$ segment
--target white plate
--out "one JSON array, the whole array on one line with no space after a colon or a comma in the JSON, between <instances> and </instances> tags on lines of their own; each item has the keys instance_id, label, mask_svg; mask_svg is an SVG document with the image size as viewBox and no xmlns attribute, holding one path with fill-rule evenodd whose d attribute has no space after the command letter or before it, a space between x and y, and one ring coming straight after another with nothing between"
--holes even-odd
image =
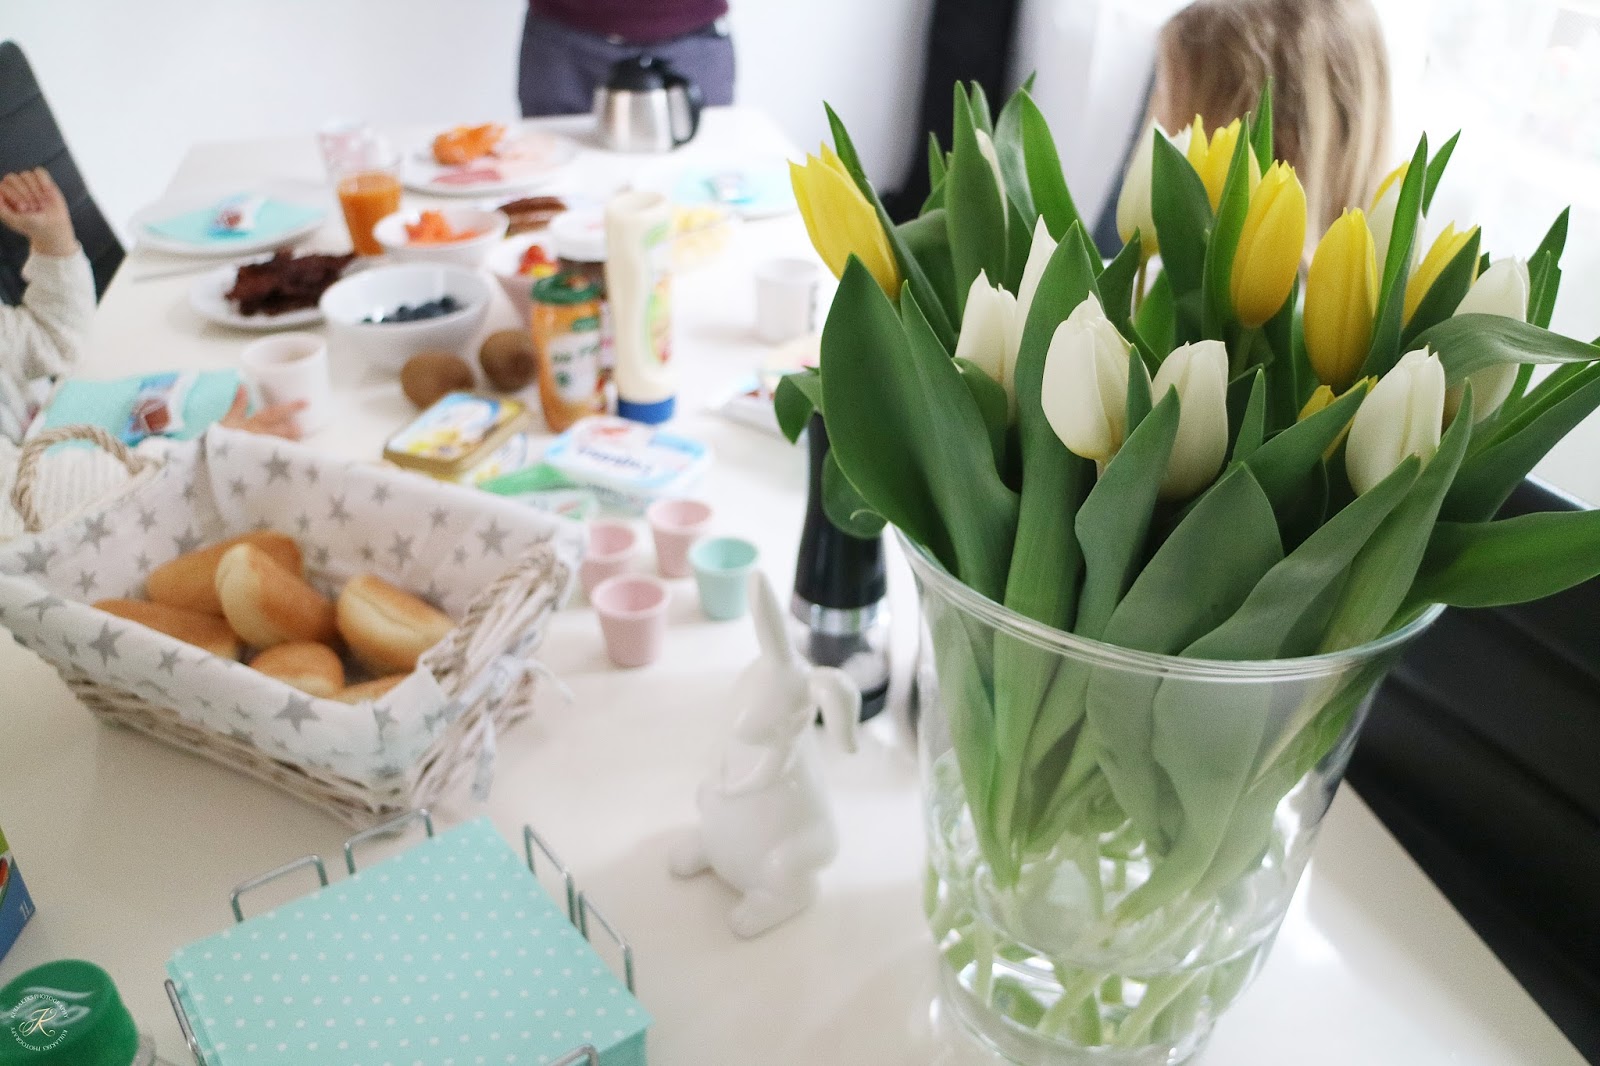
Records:
<instances>
[{"instance_id":1,"label":"white plate","mask_svg":"<svg viewBox=\"0 0 1600 1066\"><path fill-rule=\"evenodd\" d=\"M272 315L245 315L240 313L224 295L233 287L237 268L231 265L211 271L197 279L189 288L188 301L191 309L202 318L215 324L246 331L263 332L309 326L321 323L325 317L318 306Z\"/></svg>"},{"instance_id":2,"label":"white plate","mask_svg":"<svg viewBox=\"0 0 1600 1066\"><path fill-rule=\"evenodd\" d=\"M411 190L431 195L453 197L484 197L526 192L547 184L577 155L578 145L572 139L544 131L511 129L506 140L514 140L530 147L537 153L536 158L518 161L512 172L463 183L446 180L452 175L486 167L497 167L493 157L458 166L442 166L433 159L431 139L407 153L401 163L402 183Z\"/></svg>"},{"instance_id":3,"label":"white plate","mask_svg":"<svg viewBox=\"0 0 1600 1066\"><path fill-rule=\"evenodd\" d=\"M242 237L237 242L197 244L171 238L150 230L148 224L216 204L228 193L160 201L138 211L130 221L130 229L134 233L138 246L156 251L207 258L234 258L272 250L292 244L317 231L326 221L328 212L324 205L304 197L288 197L273 193L277 198L315 209L317 213L301 225L262 238Z\"/></svg>"}]
</instances>

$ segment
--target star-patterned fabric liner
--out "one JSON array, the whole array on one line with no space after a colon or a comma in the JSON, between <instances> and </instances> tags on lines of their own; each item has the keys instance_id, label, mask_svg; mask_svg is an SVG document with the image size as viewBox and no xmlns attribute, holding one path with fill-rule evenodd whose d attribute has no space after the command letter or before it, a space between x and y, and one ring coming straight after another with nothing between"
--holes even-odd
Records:
<instances>
[{"instance_id":1,"label":"star-patterned fabric liner","mask_svg":"<svg viewBox=\"0 0 1600 1066\"><path fill-rule=\"evenodd\" d=\"M474 597L530 549L546 543L575 571L584 536L581 525L484 493L383 466L351 464L282 440L213 428L201 440L173 448L159 474L80 519L38 535L20 537L0 547L0 621L22 644L70 674L121 688L291 763L326 770L373 787L401 787L433 740L450 724L451 710L432 674L420 668L381 700L353 706L311 697L244 666L87 606L106 597L142 598L145 578L153 568L185 552L252 530L274 530L295 537L303 550L308 580L331 598L354 575L372 572L459 618Z\"/></svg>"},{"instance_id":2,"label":"star-patterned fabric liner","mask_svg":"<svg viewBox=\"0 0 1600 1066\"><path fill-rule=\"evenodd\" d=\"M218 1066L375 1066L423 1063L435 1066L550 1063L583 1044L595 1046L603 1066L644 1066L648 1016L486 817L461 825L348 878L177 951L167 966L207 1061Z\"/></svg>"}]
</instances>

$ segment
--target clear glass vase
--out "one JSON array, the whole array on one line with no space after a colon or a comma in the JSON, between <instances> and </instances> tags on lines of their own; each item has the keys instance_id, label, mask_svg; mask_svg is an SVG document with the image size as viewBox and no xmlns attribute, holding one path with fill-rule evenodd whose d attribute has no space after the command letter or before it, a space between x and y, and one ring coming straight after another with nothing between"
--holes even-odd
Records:
<instances>
[{"instance_id":1,"label":"clear glass vase","mask_svg":"<svg viewBox=\"0 0 1600 1066\"><path fill-rule=\"evenodd\" d=\"M1031 1065L1176 1066L1198 1053L1216 1020L1258 973L1308 859L1316 832L1342 776L1375 687L1408 642L1436 618L1437 609L1376 642L1335 654L1280 661L1206 661L1135 652L1043 627L971 591L902 537L919 588L925 626L920 741L929 861L924 906L940 953L945 1005L971 1034L1007 1059Z\"/></svg>"}]
</instances>

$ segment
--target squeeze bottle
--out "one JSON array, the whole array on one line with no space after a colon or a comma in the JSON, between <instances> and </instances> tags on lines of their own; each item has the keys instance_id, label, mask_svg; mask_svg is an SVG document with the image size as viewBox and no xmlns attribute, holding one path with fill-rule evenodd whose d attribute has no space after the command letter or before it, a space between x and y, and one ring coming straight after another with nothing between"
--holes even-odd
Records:
<instances>
[{"instance_id":1,"label":"squeeze bottle","mask_svg":"<svg viewBox=\"0 0 1600 1066\"><path fill-rule=\"evenodd\" d=\"M618 415L648 424L662 423L673 417L677 370L672 364L671 307L671 214L667 198L657 192L625 191L612 198L606 207L606 286L613 342Z\"/></svg>"}]
</instances>

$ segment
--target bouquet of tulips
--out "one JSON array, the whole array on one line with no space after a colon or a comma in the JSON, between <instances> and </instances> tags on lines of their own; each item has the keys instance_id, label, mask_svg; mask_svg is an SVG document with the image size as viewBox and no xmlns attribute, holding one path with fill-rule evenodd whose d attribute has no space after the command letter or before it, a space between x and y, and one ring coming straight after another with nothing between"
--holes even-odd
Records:
<instances>
[{"instance_id":1,"label":"bouquet of tulips","mask_svg":"<svg viewBox=\"0 0 1600 1066\"><path fill-rule=\"evenodd\" d=\"M784 379L775 405L791 440L820 412L832 444L821 482L830 518L861 537L892 524L962 584L1038 624L1127 649L1211 660L1275 660L1354 648L1395 630L1437 603L1474 607L1537 599L1600 573L1600 512L1494 517L1512 490L1554 444L1600 403L1600 348L1549 332L1567 214L1525 259L1484 254L1478 229L1447 229L1419 256L1419 234L1455 139L1431 156L1426 141L1384 183L1369 211L1349 210L1322 235L1303 274L1307 201L1293 169L1273 156L1270 86L1253 114L1209 135L1200 122L1178 138L1154 129L1134 157L1116 212L1126 246L1108 263L1095 254L1068 189L1048 126L1024 87L993 117L980 89L957 87L952 145L929 144L933 191L916 219L892 225L831 108L834 147L791 167L794 188L813 243L841 283L823 329L820 370ZM1097 714L1090 676L1071 677L1033 645L1001 638L971 656L984 675L950 711L953 743L983 856L1002 889L1075 824L1126 817L1152 860L1153 875L1119 904L1115 919L1137 921L1258 857L1276 802L1328 752L1375 679L1328 699L1260 764L1260 735L1227 737L1230 716L1125 693L1118 714ZM1193 741L1150 752L1149 717L1166 713L1169 734Z\"/></svg>"}]
</instances>

